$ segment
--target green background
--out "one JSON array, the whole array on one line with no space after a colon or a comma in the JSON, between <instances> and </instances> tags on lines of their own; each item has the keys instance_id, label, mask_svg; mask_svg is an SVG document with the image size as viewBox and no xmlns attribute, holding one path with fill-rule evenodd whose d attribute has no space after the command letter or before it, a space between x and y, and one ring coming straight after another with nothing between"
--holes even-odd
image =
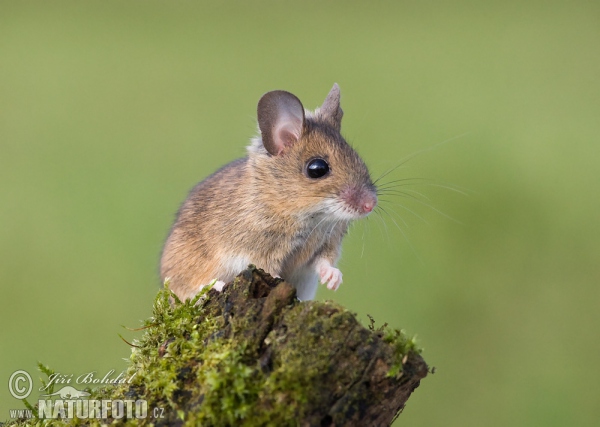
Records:
<instances>
[{"instance_id":1,"label":"green background","mask_svg":"<svg viewBox=\"0 0 600 427\"><path fill-rule=\"evenodd\" d=\"M428 178L402 188L420 192L431 200L396 197L380 202L387 212L356 224L345 241L341 267L345 281L337 294L321 288L318 299L334 299L365 318L367 314L418 335L427 362L438 370L421 383L397 424L411 426L598 426L600 289L599 152L600 118L600 5L592 1L474 2L268 2L228 3L133 1L47 2L1 1L0 10L0 419L8 419L8 409L23 407L8 394L7 380L14 370L27 369L37 381L36 361L40 360L62 373L121 371L131 349L118 338L119 332L130 340L140 335L120 326L137 327L148 315L159 284L157 267L160 250L176 210L193 184L243 152L255 129L255 106L262 93L283 88L296 94L308 109L319 105L334 82L341 84L345 114L343 132L365 159L376 177L414 153L422 152L383 180ZM443 187L466 189L467 196Z\"/></svg>"}]
</instances>

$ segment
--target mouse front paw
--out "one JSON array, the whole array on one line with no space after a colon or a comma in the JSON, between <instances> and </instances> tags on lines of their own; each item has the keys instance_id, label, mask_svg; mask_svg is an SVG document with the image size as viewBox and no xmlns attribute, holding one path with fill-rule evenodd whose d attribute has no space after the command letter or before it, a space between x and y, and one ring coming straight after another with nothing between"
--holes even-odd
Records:
<instances>
[{"instance_id":1,"label":"mouse front paw","mask_svg":"<svg viewBox=\"0 0 600 427\"><path fill-rule=\"evenodd\" d=\"M337 290L342 282L342 274L340 270L334 267L326 260L322 260L318 266L318 271L320 279L320 283L327 284L327 288L331 290Z\"/></svg>"},{"instance_id":2,"label":"mouse front paw","mask_svg":"<svg viewBox=\"0 0 600 427\"><path fill-rule=\"evenodd\" d=\"M215 281L213 286L212 289L214 289L218 291L218 292L222 292L224 287L226 283L223 281L218 280L216 281Z\"/></svg>"}]
</instances>

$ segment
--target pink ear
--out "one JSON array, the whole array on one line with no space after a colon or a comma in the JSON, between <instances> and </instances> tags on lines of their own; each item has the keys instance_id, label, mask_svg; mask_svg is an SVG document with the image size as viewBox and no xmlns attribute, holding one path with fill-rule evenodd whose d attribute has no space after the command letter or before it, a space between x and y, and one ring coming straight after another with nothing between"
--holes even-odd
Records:
<instances>
[{"instance_id":1,"label":"pink ear","mask_svg":"<svg viewBox=\"0 0 600 427\"><path fill-rule=\"evenodd\" d=\"M282 154L288 146L289 147L299 140L302 135L305 123L304 113L304 109L299 99L291 93L283 91L271 91L266 94L260 99L257 109L258 121L264 147L271 154L276 156Z\"/></svg>"}]
</instances>

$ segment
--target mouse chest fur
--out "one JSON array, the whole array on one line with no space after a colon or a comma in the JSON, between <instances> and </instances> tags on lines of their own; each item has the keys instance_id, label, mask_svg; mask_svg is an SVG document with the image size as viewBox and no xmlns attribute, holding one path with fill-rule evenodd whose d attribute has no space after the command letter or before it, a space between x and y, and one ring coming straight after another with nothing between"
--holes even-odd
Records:
<instances>
[{"instance_id":1,"label":"mouse chest fur","mask_svg":"<svg viewBox=\"0 0 600 427\"><path fill-rule=\"evenodd\" d=\"M344 222L333 220L325 216L314 215L308 218L303 218L297 223L302 224L294 233L289 236L289 249L281 263L281 274L284 278L296 275L297 271L307 268L311 268L316 259L332 245L337 245L337 241L347 232L348 224Z\"/></svg>"}]
</instances>

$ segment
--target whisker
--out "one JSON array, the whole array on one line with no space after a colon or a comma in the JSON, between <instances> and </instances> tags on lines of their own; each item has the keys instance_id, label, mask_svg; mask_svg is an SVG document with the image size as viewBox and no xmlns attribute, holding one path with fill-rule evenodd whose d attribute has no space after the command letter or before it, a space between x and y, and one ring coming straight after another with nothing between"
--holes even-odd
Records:
<instances>
[{"instance_id":1,"label":"whisker","mask_svg":"<svg viewBox=\"0 0 600 427\"><path fill-rule=\"evenodd\" d=\"M421 216L412 210L403 205L399 203L394 203L388 200L383 199L381 199L387 203L394 204L392 205L398 206L413 214L415 216L420 219L425 223L429 225L431 224L425 219Z\"/></svg>"},{"instance_id":2,"label":"whisker","mask_svg":"<svg viewBox=\"0 0 600 427\"><path fill-rule=\"evenodd\" d=\"M432 201L431 200L431 199L424 194L419 191L410 189L411 188L405 188L405 189L401 191L405 191L404 192L414 193L422 197L426 200Z\"/></svg>"},{"instance_id":3,"label":"whisker","mask_svg":"<svg viewBox=\"0 0 600 427\"><path fill-rule=\"evenodd\" d=\"M422 180L427 180L427 178L401 178L403 179L399 179L387 182L376 187L379 188L385 188L391 184L399 182L409 181Z\"/></svg>"},{"instance_id":4,"label":"whisker","mask_svg":"<svg viewBox=\"0 0 600 427\"><path fill-rule=\"evenodd\" d=\"M476 192L470 189L466 188L453 184L447 183L443 184L432 182L424 182L420 183L407 183L391 185L382 186L378 187L378 192L379 189L386 190L401 187L411 186L415 185L428 186L438 187L443 188L460 193L467 196L470 196L469 192L476 193ZM420 178L420 180L429 181L435 181L434 179Z\"/></svg>"},{"instance_id":5,"label":"whisker","mask_svg":"<svg viewBox=\"0 0 600 427\"><path fill-rule=\"evenodd\" d=\"M398 196L406 198L408 198L416 200L421 200L420 198L414 195L408 193L404 191L396 190L388 190L388 191L380 193L378 193L378 197L379 195L386 196ZM426 198L425 199L429 200L426 196L422 196Z\"/></svg>"},{"instance_id":6,"label":"whisker","mask_svg":"<svg viewBox=\"0 0 600 427\"><path fill-rule=\"evenodd\" d=\"M389 239L389 233L386 222L384 221L383 217L380 212L381 210L381 206L377 205L375 211L377 213L377 217L380 219L380 223L383 224L385 230L385 234L383 231L380 225L378 224L379 229L382 234L382 238L383 238L388 241L387 242L389 247L391 248L391 243Z\"/></svg>"},{"instance_id":7,"label":"whisker","mask_svg":"<svg viewBox=\"0 0 600 427\"><path fill-rule=\"evenodd\" d=\"M361 255L361 259L362 259L364 255L365 245L365 227L363 223L362 228L362 244ZM369 217L367 217L366 219L368 222Z\"/></svg>"},{"instance_id":8,"label":"whisker","mask_svg":"<svg viewBox=\"0 0 600 427\"><path fill-rule=\"evenodd\" d=\"M311 235L320 224L327 219L328 219L328 215L324 215L322 219L318 222L308 235L306 238L306 241L308 241L308 240ZM333 212L333 213L337 212L337 210Z\"/></svg>"},{"instance_id":9,"label":"whisker","mask_svg":"<svg viewBox=\"0 0 600 427\"><path fill-rule=\"evenodd\" d=\"M410 228L404 219L399 215L399 217L402 222L407 229ZM387 210L382 207L381 206L382 211L387 214L387 215L391 217L391 216L387 211Z\"/></svg>"},{"instance_id":10,"label":"whisker","mask_svg":"<svg viewBox=\"0 0 600 427\"><path fill-rule=\"evenodd\" d=\"M443 188L452 191L456 192L465 196L471 196L465 191L469 191L473 192L472 190L464 189L466 188L458 189L462 187L446 185L436 184L431 183L431 184L426 183L422 185L425 185L430 186Z\"/></svg>"},{"instance_id":11,"label":"whisker","mask_svg":"<svg viewBox=\"0 0 600 427\"><path fill-rule=\"evenodd\" d=\"M470 133L469 131L464 133L448 139L424 149L418 151L408 156L403 159L401 159L401 163L386 172L374 181L374 184L404 164L414 158L425 153L432 151L447 143L460 138Z\"/></svg>"},{"instance_id":12,"label":"whisker","mask_svg":"<svg viewBox=\"0 0 600 427\"><path fill-rule=\"evenodd\" d=\"M415 199L416 202L421 204L431 209L450 220L455 222L461 225L465 225L463 223L440 210L434 207L429 204L422 201L423 200Z\"/></svg>"},{"instance_id":13,"label":"whisker","mask_svg":"<svg viewBox=\"0 0 600 427\"><path fill-rule=\"evenodd\" d=\"M424 265L424 263L420 256L417 253L414 247L408 238L408 237L404 231L398 224L395 220L386 210L382 209L383 212L387 214L398 229L402 234L407 242L411 250L417 259Z\"/></svg>"}]
</instances>

